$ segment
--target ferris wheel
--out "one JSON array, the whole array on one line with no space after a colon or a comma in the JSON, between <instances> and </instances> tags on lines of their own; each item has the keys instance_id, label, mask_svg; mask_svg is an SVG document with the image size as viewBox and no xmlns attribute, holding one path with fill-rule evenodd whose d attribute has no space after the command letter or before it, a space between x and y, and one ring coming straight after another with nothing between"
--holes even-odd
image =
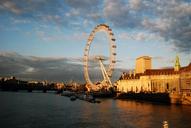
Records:
<instances>
[{"instance_id":1,"label":"ferris wheel","mask_svg":"<svg viewBox=\"0 0 191 128\"><path fill-rule=\"evenodd\" d=\"M100 24L96 26L90 34L88 38L87 43L85 47L83 61L84 59L84 75L86 82L86 86L87 84L89 89L90 88L95 85L91 80L89 74L89 63L88 63L90 59L89 53L90 51L91 44L94 39L96 33L102 31L106 33L109 40L109 63L107 67L104 66L103 62L104 58L101 56L96 56L95 59L98 60L100 67L103 78L103 79L104 80L100 81L103 85L108 87L112 87L112 84L110 79L112 75L114 68L114 66L116 62L116 48L114 35L111 28L108 25L104 24Z\"/></svg>"}]
</instances>

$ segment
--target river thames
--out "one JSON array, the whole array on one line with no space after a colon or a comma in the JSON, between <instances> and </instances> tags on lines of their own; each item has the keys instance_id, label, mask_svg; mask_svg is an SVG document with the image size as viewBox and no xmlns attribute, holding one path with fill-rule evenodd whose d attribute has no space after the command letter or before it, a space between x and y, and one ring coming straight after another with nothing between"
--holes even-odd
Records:
<instances>
[{"instance_id":1,"label":"river thames","mask_svg":"<svg viewBox=\"0 0 191 128\"><path fill-rule=\"evenodd\" d=\"M3 128L66 128L129 128L161 128L164 120L168 121L169 125L169 128L191 128L191 106L183 106L169 105L149 103L125 100L101 99L101 104L94 104L84 101L78 100L74 101L70 101L69 97L60 96L53 93L45 93L35 92L31 93L23 92L0 92L0 127Z\"/></svg>"}]
</instances>

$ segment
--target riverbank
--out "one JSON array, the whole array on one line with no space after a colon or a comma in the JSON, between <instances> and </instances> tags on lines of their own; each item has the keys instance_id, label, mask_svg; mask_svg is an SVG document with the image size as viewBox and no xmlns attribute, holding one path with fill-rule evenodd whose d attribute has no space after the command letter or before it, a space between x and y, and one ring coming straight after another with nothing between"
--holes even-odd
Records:
<instances>
[{"instance_id":1,"label":"riverbank","mask_svg":"<svg viewBox=\"0 0 191 128\"><path fill-rule=\"evenodd\" d=\"M128 93L121 93L119 94L114 98L119 99L124 99L139 100L144 101L155 102L168 104L172 103L170 101L169 93L143 93L145 92L139 93L130 92Z\"/></svg>"}]
</instances>

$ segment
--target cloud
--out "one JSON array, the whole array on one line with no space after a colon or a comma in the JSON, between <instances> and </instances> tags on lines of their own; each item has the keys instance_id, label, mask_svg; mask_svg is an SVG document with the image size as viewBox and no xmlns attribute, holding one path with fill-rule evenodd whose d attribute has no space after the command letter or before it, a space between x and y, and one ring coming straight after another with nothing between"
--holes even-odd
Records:
<instances>
[{"instance_id":1,"label":"cloud","mask_svg":"<svg viewBox=\"0 0 191 128\"><path fill-rule=\"evenodd\" d=\"M37 38L38 36L41 40L49 42L62 41L68 42L75 41L83 41L87 39L88 35L87 33L74 33L69 35L61 33L57 34L52 34L45 31L41 31L37 30L36 32Z\"/></svg>"},{"instance_id":2,"label":"cloud","mask_svg":"<svg viewBox=\"0 0 191 128\"><path fill-rule=\"evenodd\" d=\"M69 0L65 0L65 3L74 8L82 10L87 10L95 8L97 8L97 5L100 5L98 4L102 1L100 0L96 0L92 1L86 0L79 0L81 1L77 0L71 0L73 1Z\"/></svg>"},{"instance_id":3,"label":"cloud","mask_svg":"<svg viewBox=\"0 0 191 128\"><path fill-rule=\"evenodd\" d=\"M72 80L83 83L84 82L83 67L82 59L80 58L66 58L46 57L26 56L24 56L14 52L0 52L0 64L1 62L0 69L0 76L13 76L11 75L27 80L42 80L57 81L61 81L68 82ZM90 68L90 71L93 76L92 79L93 81L100 80L100 69L98 68ZM114 74L114 80L118 79L121 72L117 70L116 69L116 74Z\"/></svg>"},{"instance_id":4,"label":"cloud","mask_svg":"<svg viewBox=\"0 0 191 128\"><path fill-rule=\"evenodd\" d=\"M71 58L59 58L43 57L27 56L23 56L19 54L15 53L7 53L4 52L0 53L0 60L2 64L0 65L1 75L2 76L12 75L23 78L27 79L31 79L44 80L44 79L56 81L68 81L72 79L74 79L77 81L83 81L83 78L82 65L71 63L73 61L69 59Z\"/></svg>"},{"instance_id":5,"label":"cloud","mask_svg":"<svg viewBox=\"0 0 191 128\"><path fill-rule=\"evenodd\" d=\"M162 37L163 38L171 45L174 45L176 49L180 52L189 53L191 52L191 34L191 5L190 1L171 0L167 1L160 1L156 0L152 1L141 0L143 1L137 0L130 0L129 2L125 2L121 0L117 1L113 0L112 1L108 0L105 0L103 10L105 18L115 26L123 30L126 29L133 30L138 30L142 31L142 30L150 32ZM143 36L139 35L140 39L144 39Z\"/></svg>"},{"instance_id":6,"label":"cloud","mask_svg":"<svg viewBox=\"0 0 191 128\"><path fill-rule=\"evenodd\" d=\"M46 24L66 25L65 26L65 27L69 26L70 22L71 21L64 16L64 15L66 7L64 4L64 2L57 0L54 1L50 0L13 0L15 1L9 0L3 0L1 1L0 2L0 14L7 14L7 12L12 12L8 14L16 20L18 21L25 20L35 23Z\"/></svg>"},{"instance_id":7,"label":"cloud","mask_svg":"<svg viewBox=\"0 0 191 128\"><path fill-rule=\"evenodd\" d=\"M7 1L3 0L4 1L0 2L0 8L4 10L6 10L12 13L17 14L17 15L22 13L22 11L15 3L11 1Z\"/></svg>"},{"instance_id":8,"label":"cloud","mask_svg":"<svg viewBox=\"0 0 191 128\"><path fill-rule=\"evenodd\" d=\"M129 0L130 8L134 10L136 10L140 9L142 4L141 5L141 0Z\"/></svg>"},{"instance_id":9,"label":"cloud","mask_svg":"<svg viewBox=\"0 0 191 128\"><path fill-rule=\"evenodd\" d=\"M122 40L129 40L144 41L154 41L159 40L160 41L163 39L158 35L153 33L141 32L135 32L131 33L123 32L124 33L120 33L117 35L117 39Z\"/></svg>"},{"instance_id":10,"label":"cloud","mask_svg":"<svg viewBox=\"0 0 191 128\"><path fill-rule=\"evenodd\" d=\"M152 23L152 27L148 28L152 31L158 32L158 33L168 41L174 44L174 45L178 51L187 53L190 52L191 52L191 42L190 44L191 38L191 4L189 3L182 2L178 1L170 1L165 4L167 5L160 5L158 6L163 6L163 10L165 11L160 10L158 13L159 13L160 19L155 22Z\"/></svg>"},{"instance_id":11,"label":"cloud","mask_svg":"<svg viewBox=\"0 0 191 128\"><path fill-rule=\"evenodd\" d=\"M0 1L0 14L4 15L6 17L7 13L12 17L14 18L14 24L17 23L21 23L25 24L31 22L31 23L35 23L37 25L41 24L46 25L53 25L61 27L65 29L68 29L77 31L86 29L90 26L93 28L96 22L96 24L100 22L99 20L102 19L101 6L101 0L96 0L92 1L86 0L66 0L64 1L56 0L13 0L15 1L10 0L4 0ZM28 22L23 22L26 21Z\"/></svg>"},{"instance_id":12,"label":"cloud","mask_svg":"<svg viewBox=\"0 0 191 128\"><path fill-rule=\"evenodd\" d=\"M14 19L13 24L20 23L27 24L25 23L37 22L37 25L41 24L44 25L55 25L62 26L64 29L69 28L66 30L74 30L79 32L84 31L89 31L89 28L93 28L95 24L103 23L104 22L108 23L111 27L128 32L133 31L138 32L136 36L124 37L127 38L133 38L136 40L147 40L147 38L151 38L147 33L152 33L152 38L159 37L163 38L169 45L173 45L177 51L185 53L190 53L191 51L191 5L190 1L186 0L170 0L164 1L154 0L150 1L146 0L131 0L127 1L121 0L92 0L94 1L86 0L66 0L64 1L56 0L6 0L0 0L0 15L7 14L11 15ZM54 40L54 38L61 38L54 36L53 37L44 39L50 40ZM140 32L147 32L143 33Z\"/></svg>"},{"instance_id":13,"label":"cloud","mask_svg":"<svg viewBox=\"0 0 191 128\"><path fill-rule=\"evenodd\" d=\"M132 12L131 11L128 3L123 1L109 0L105 0L104 2L104 6L103 11L105 18L111 22L114 26L122 28L131 28L138 27L140 20L136 13Z\"/></svg>"}]
</instances>

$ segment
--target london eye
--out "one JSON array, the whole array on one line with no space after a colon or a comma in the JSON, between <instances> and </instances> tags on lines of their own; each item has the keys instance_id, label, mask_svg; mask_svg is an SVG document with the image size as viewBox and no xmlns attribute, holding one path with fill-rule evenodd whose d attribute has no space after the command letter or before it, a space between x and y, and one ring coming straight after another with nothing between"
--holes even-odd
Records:
<instances>
[{"instance_id":1,"label":"london eye","mask_svg":"<svg viewBox=\"0 0 191 128\"><path fill-rule=\"evenodd\" d=\"M104 24L100 24L96 26L90 34L89 36L85 47L83 60L84 62L84 77L86 81L86 85L89 90L94 90L93 87L95 87L95 82L94 84L90 78L90 71L89 67L90 55L90 48L93 41L95 37L97 32L105 32L109 41L109 55L108 60L109 62L106 67L104 64L104 57L103 59L102 55L96 55L94 56L97 61L98 64L99 62L99 65L103 78L104 79L100 80L100 85L96 87L97 89L102 88L107 88L112 87L112 83L110 79L114 70L114 68L116 61L116 48L114 35L111 28L108 25Z\"/></svg>"}]
</instances>

